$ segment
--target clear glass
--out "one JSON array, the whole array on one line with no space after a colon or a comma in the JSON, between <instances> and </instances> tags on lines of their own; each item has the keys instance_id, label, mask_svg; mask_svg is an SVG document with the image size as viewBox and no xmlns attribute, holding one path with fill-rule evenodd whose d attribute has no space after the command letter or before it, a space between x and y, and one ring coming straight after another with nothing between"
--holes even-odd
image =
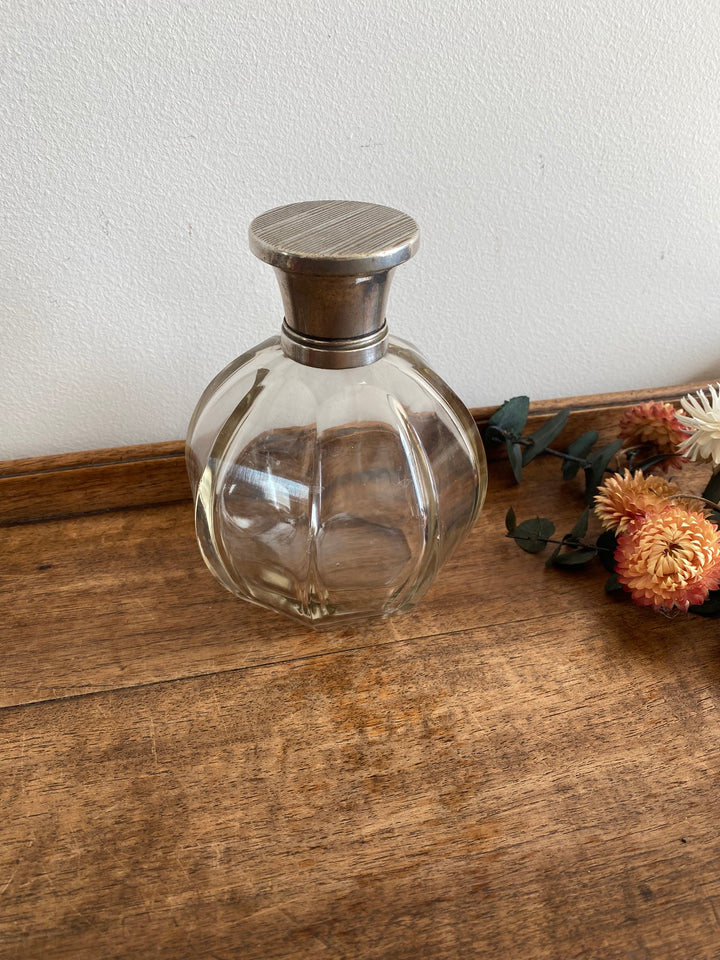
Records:
<instances>
[{"instance_id":1,"label":"clear glass","mask_svg":"<svg viewBox=\"0 0 720 960\"><path fill-rule=\"evenodd\" d=\"M236 360L213 380L199 401L189 428L186 451L195 504L197 536L206 564L221 583L240 597L314 625L389 616L408 609L422 597L440 568L473 525L481 509L487 485L487 470L481 440L471 415L445 383L430 370L410 345L392 338L385 356L371 364L349 369L318 369L286 357L276 336Z\"/></svg>"}]
</instances>

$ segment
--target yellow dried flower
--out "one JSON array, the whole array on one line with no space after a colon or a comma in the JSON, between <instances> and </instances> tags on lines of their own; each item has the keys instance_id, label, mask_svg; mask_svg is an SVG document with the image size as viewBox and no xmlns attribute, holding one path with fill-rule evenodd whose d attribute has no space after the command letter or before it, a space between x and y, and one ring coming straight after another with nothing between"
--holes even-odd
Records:
<instances>
[{"instance_id":1,"label":"yellow dried flower","mask_svg":"<svg viewBox=\"0 0 720 960\"><path fill-rule=\"evenodd\" d=\"M600 520L604 529L622 533L633 523L647 514L664 506L668 498L679 495L680 490L674 483L656 475L645 475L640 471L631 472L627 467L622 474L612 474L599 487L595 499L594 511Z\"/></svg>"}]
</instances>

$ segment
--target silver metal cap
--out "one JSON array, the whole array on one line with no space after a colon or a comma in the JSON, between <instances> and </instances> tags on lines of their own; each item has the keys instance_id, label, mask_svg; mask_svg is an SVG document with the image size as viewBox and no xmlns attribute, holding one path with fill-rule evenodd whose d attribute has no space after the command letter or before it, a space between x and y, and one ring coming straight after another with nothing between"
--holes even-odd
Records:
<instances>
[{"instance_id":1,"label":"silver metal cap","mask_svg":"<svg viewBox=\"0 0 720 960\"><path fill-rule=\"evenodd\" d=\"M257 217L250 225L249 240L252 252L276 269L285 310L282 342L286 352L300 362L318 366L343 367L369 363L383 355L387 346L385 311L391 273L394 267L413 256L419 246L419 228L411 217L390 207L354 201L310 201L276 208Z\"/></svg>"},{"instance_id":2,"label":"silver metal cap","mask_svg":"<svg viewBox=\"0 0 720 960\"><path fill-rule=\"evenodd\" d=\"M415 221L406 214L387 206L353 201L308 201L275 208L257 217L251 224L249 232L250 248L257 257L280 269L292 272L326 276L364 275L389 270L413 256L419 246L419 229Z\"/></svg>"}]
</instances>

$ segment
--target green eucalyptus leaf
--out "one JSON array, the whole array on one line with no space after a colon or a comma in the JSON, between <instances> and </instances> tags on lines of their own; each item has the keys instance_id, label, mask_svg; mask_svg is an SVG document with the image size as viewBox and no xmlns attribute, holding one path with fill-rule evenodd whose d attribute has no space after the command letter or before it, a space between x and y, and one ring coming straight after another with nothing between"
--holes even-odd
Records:
<instances>
[{"instance_id":1,"label":"green eucalyptus leaf","mask_svg":"<svg viewBox=\"0 0 720 960\"><path fill-rule=\"evenodd\" d=\"M546 561L545 566L547 567L551 567L555 566L555 559L559 556L564 544L561 542L556 545L556 546L551 555Z\"/></svg>"},{"instance_id":2,"label":"green eucalyptus leaf","mask_svg":"<svg viewBox=\"0 0 720 960\"><path fill-rule=\"evenodd\" d=\"M514 510L511 506L507 512L505 519L505 524L507 532L512 535L517 525L516 516Z\"/></svg>"},{"instance_id":3,"label":"green eucalyptus leaf","mask_svg":"<svg viewBox=\"0 0 720 960\"><path fill-rule=\"evenodd\" d=\"M557 567L577 567L586 565L593 560L596 555L596 550L591 547L582 547L571 551L561 552L552 558L552 564L547 564Z\"/></svg>"},{"instance_id":4,"label":"green eucalyptus leaf","mask_svg":"<svg viewBox=\"0 0 720 960\"><path fill-rule=\"evenodd\" d=\"M569 445L565 452L569 456L584 460L587 459L591 449L597 441L599 435L596 430L589 430L574 441ZM570 480L574 478L580 468L581 464L572 460L566 460L563 464L562 469L563 479Z\"/></svg>"},{"instance_id":5,"label":"green eucalyptus leaf","mask_svg":"<svg viewBox=\"0 0 720 960\"><path fill-rule=\"evenodd\" d=\"M538 517L521 522L510 535L516 540L519 547L529 553L540 553L545 547L555 531L555 525L548 519Z\"/></svg>"},{"instance_id":6,"label":"green eucalyptus leaf","mask_svg":"<svg viewBox=\"0 0 720 960\"><path fill-rule=\"evenodd\" d=\"M707 600L702 604L689 606L690 612L707 617L714 617L720 615L720 590L710 591Z\"/></svg>"},{"instance_id":7,"label":"green eucalyptus leaf","mask_svg":"<svg viewBox=\"0 0 720 960\"><path fill-rule=\"evenodd\" d=\"M617 539L615 535L612 531L604 531L597 539L596 543L598 552L598 556L603 566L608 572L613 573L615 568L614 561L614 553L617 546Z\"/></svg>"},{"instance_id":8,"label":"green eucalyptus leaf","mask_svg":"<svg viewBox=\"0 0 720 960\"><path fill-rule=\"evenodd\" d=\"M507 433L517 437L521 434L527 420L529 409L529 396L517 396L503 403L488 420L488 431L491 438L499 439Z\"/></svg>"},{"instance_id":9,"label":"green eucalyptus leaf","mask_svg":"<svg viewBox=\"0 0 720 960\"><path fill-rule=\"evenodd\" d=\"M578 519L567 539L578 541L582 539L587 533L590 510L590 507L586 507Z\"/></svg>"},{"instance_id":10,"label":"green eucalyptus leaf","mask_svg":"<svg viewBox=\"0 0 720 960\"><path fill-rule=\"evenodd\" d=\"M708 508L709 511L706 518L716 526L720 527L720 508Z\"/></svg>"},{"instance_id":11,"label":"green eucalyptus leaf","mask_svg":"<svg viewBox=\"0 0 720 960\"><path fill-rule=\"evenodd\" d=\"M586 483L585 499L587 504L592 505L597 490L603 479L605 471L610 462L623 445L623 439L617 439L599 450L588 459L588 465L585 469Z\"/></svg>"},{"instance_id":12,"label":"green eucalyptus leaf","mask_svg":"<svg viewBox=\"0 0 720 960\"><path fill-rule=\"evenodd\" d=\"M523 453L523 465L525 466L546 449L563 430L569 417L570 409L565 407L540 427L528 439L532 442L525 449Z\"/></svg>"},{"instance_id":13,"label":"green eucalyptus leaf","mask_svg":"<svg viewBox=\"0 0 720 960\"><path fill-rule=\"evenodd\" d=\"M624 588L618 579L617 574L613 573L607 580L605 584L605 593L613 593L622 592Z\"/></svg>"},{"instance_id":14,"label":"green eucalyptus leaf","mask_svg":"<svg viewBox=\"0 0 720 960\"><path fill-rule=\"evenodd\" d=\"M651 471L652 468L668 460L670 455L666 454L657 454L639 461L629 458L632 471L640 471L644 473Z\"/></svg>"},{"instance_id":15,"label":"green eucalyptus leaf","mask_svg":"<svg viewBox=\"0 0 720 960\"><path fill-rule=\"evenodd\" d=\"M515 480L519 485L522 479L522 455L523 449L521 445L507 438L506 443L507 454Z\"/></svg>"},{"instance_id":16,"label":"green eucalyptus leaf","mask_svg":"<svg viewBox=\"0 0 720 960\"><path fill-rule=\"evenodd\" d=\"M720 502L720 472L712 475L702 494L702 496L714 503Z\"/></svg>"}]
</instances>

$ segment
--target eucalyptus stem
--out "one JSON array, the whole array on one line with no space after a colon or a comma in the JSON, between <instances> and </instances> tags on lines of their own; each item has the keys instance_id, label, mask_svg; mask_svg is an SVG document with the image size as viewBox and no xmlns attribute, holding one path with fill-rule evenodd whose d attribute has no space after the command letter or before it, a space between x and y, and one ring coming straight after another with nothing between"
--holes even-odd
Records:
<instances>
[{"instance_id":1,"label":"eucalyptus stem","mask_svg":"<svg viewBox=\"0 0 720 960\"><path fill-rule=\"evenodd\" d=\"M508 532L505 537L519 541L534 542L534 541L568 547L572 549L585 549L600 552L610 553L614 552L614 547L612 548L601 546L596 543L588 543L582 540L574 540L538 537L532 537L516 536L512 533Z\"/></svg>"},{"instance_id":2,"label":"eucalyptus stem","mask_svg":"<svg viewBox=\"0 0 720 960\"><path fill-rule=\"evenodd\" d=\"M589 461L585 458L576 457L565 452L556 450L547 446L543 452L564 460L580 464L584 467L588 465Z\"/></svg>"},{"instance_id":3,"label":"eucalyptus stem","mask_svg":"<svg viewBox=\"0 0 720 960\"><path fill-rule=\"evenodd\" d=\"M566 461L577 463L584 467L590 466L587 458L576 457L565 452L549 447L545 447L542 452ZM524 436L518 436L503 430L496 430L505 439L525 447L531 446L533 443L532 439Z\"/></svg>"}]
</instances>

